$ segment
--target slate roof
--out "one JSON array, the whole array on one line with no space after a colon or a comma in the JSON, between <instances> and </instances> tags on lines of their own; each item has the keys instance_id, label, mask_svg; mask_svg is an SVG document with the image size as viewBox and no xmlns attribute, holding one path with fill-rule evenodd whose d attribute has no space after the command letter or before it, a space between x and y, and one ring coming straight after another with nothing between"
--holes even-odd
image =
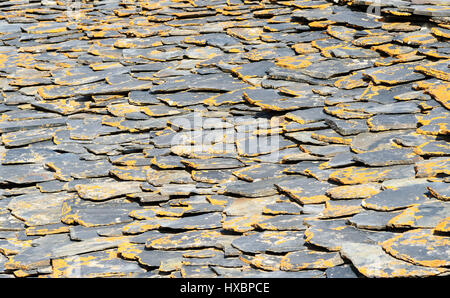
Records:
<instances>
[{"instance_id":1,"label":"slate roof","mask_svg":"<svg viewBox=\"0 0 450 298\"><path fill-rule=\"evenodd\" d=\"M335 1L313 0L271 1L232 0L90 1L16 1L0 1L0 277L415 277L448 276L450 259L450 178L449 112L450 104L450 8L448 0Z\"/></svg>"}]
</instances>

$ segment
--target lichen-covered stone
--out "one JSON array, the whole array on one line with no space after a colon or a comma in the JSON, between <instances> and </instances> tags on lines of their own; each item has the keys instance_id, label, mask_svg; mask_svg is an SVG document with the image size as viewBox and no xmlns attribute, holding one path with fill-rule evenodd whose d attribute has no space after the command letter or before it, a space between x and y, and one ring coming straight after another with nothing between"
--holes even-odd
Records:
<instances>
[{"instance_id":1,"label":"lichen-covered stone","mask_svg":"<svg viewBox=\"0 0 450 298\"><path fill-rule=\"evenodd\" d=\"M297 271L311 269L325 269L343 264L344 261L340 257L339 253L333 252L328 253L320 252L308 251L304 250L304 251L291 252L287 254L282 258L280 266L281 270L290 271Z\"/></svg>"},{"instance_id":2,"label":"lichen-covered stone","mask_svg":"<svg viewBox=\"0 0 450 298\"><path fill-rule=\"evenodd\" d=\"M397 258L411 263L415 265L430 267L444 267L448 266L447 250L449 245L449 239L446 237L433 235L432 230L422 229L417 229L415 230L409 231L385 241L381 244L384 250L391 255ZM424 254L421 252L425 249L428 253Z\"/></svg>"},{"instance_id":3,"label":"lichen-covered stone","mask_svg":"<svg viewBox=\"0 0 450 298\"><path fill-rule=\"evenodd\" d=\"M357 198L363 199L368 198L380 192L380 186L376 184L372 184L368 184L350 185L339 186L328 189L326 193L329 196L334 199L359 199Z\"/></svg>"},{"instance_id":4,"label":"lichen-covered stone","mask_svg":"<svg viewBox=\"0 0 450 298\"><path fill-rule=\"evenodd\" d=\"M108 183L93 185L90 184L86 185L81 184L75 186L75 188L81 198L96 201L101 201L109 199L136 192L139 192L139 182L116 182L114 183Z\"/></svg>"},{"instance_id":5,"label":"lichen-covered stone","mask_svg":"<svg viewBox=\"0 0 450 298\"><path fill-rule=\"evenodd\" d=\"M447 271L445 269L437 268L432 268L414 265L407 262L401 261L385 253L380 246L372 244L348 243L343 246L341 252L342 256L349 259L361 274L367 277L376 277L380 278L395 277L422 277L439 275Z\"/></svg>"},{"instance_id":6,"label":"lichen-covered stone","mask_svg":"<svg viewBox=\"0 0 450 298\"><path fill-rule=\"evenodd\" d=\"M314 179L308 178L299 178L297 179L293 179L283 182L277 183L276 185L278 189L288 194L292 198L302 204L309 204L322 203L329 199L325 194L326 190L330 187L330 184L325 182L320 182Z\"/></svg>"},{"instance_id":7,"label":"lichen-covered stone","mask_svg":"<svg viewBox=\"0 0 450 298\"><path fill-rule=\"evenodd\" d=\"M425 202L409 207L389 221L388 225L392 227L417 228L431 228L435 227L438 223L448 215L449 210L450 206L445 202L440 201L436 200L430 200Z\"/></svg>"}]
</instances>

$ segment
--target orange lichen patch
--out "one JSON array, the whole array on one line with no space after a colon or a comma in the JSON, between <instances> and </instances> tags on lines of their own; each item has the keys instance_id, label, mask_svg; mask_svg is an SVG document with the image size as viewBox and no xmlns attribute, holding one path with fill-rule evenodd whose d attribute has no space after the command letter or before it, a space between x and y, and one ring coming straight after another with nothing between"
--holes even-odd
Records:
<instances>
[{"instance_id":1,"label":"orange lichen patch","mask_svg":"<svg viewBox=\"0 0 450 298\"><path fill-rule=\"evenodd\" d=\"M103 116L101 122L104 125L118 128L118 129L127 131L132 132L138 132L138 130L136 129L134 129L124 125L123 122L127 121L126 120L125 118L116 118L108 116Z\"/></svg>"},{"instance_id":2,"label":"orange lichen patch","mask_svg":"<svg viewBox=\"0 0 450 298\"><path fill-rule=\"evenodd\" d=\"M310 243L311 239L315 236L314 235L313 229L309 228L307 229L306 229L304 234L305 240L306 243ZM321 230L320 228L319 230Z\"/></svg>"},{"instance_id":3,"label":"orange lichen patch","mask_svg":"<svg viewBox=\"0 0 450 298\"><path fill-rule=\"evenodd\" d=\"M263 28L259 28L255 27L257 28L230 28L225 32L231 36L247 41L255 41L259 39L261 34L263 33Z\"/></svg>"},{"instance_id":4,"label":"orange lichen patch","mask_svg":"<svg viewBox=\"0 0 450 298\"><path fill-rule=\"evenodd\" d=\"M343 77L341 79L337 80L334 82L334 86L341 89L347 89L347 90L356 88L361 87L367 86L368 82L364 80L362 75L357 72L355 72L351 74Z\"/></svg>"},{"instance_id":5,"label":"orange lichen patch","mask_svg":"<svg viewBox=\"0 0 450 298\"><path fill-rule=\"evenodd\" d=\"M226 104L234 104L243 101L242 96L242 89L237 89L226 93L228 97L225 100L221 94L218 94L204 100L203 104L210 106L218 106ZM234 96L232 95L235 94Z\"/></svg>"},{"instance_id":6,"label":"orange lichen patch","mask_svg":"<svg viewBox=\"0 0 450 298\"><path fill-rule=\"evenodd\" d=\"M323 108L323 111L328 114L341 119L364 119L368 118L373 115L365 112L361 112L347 107L350 105L344 104L339 104L337 105Z\"/></svg>"},{"instance_id":7,"label":"orange lichen patch","mask_svg":"<svg viewBox=\"0 0 450 298\"><path fill-rule=\"evenodd\" d=\"M109 50L110 49L104 50L92 49L88 51L88 52L93 55L98 56L106 57L110 59L120 59L122 55L118 52L113 49ZM99 35L101 38L105 32L101 31L101 32L95 34L95 35Z\"/></svg>"},{"instance_id":8,"label":"orange lichen patch","mask_svg":"<svg viewBox=\"0 0 450 298\"><path fill-rule=\"evenodd\" d=\"M450 144L444 141L432 141L430 142L426 142L414 148L414 152L419 155L426 156L447 156L449 151L450 151Z\"/></svg>"},{"instance_id":9,"label":"orange lichen patch","mask_svg":"<svg viewBox=\"0 0 450 298\"><path fill-rule=\"evenodd\" d=\"M146 158L139 156L130 156L126 155L118 158L113 161L113 164L117 165L121 165L131 167L136 166L138 162L146 160L144 159Z\"/></svg>"},{"instance_id":10,"label":"orange lichen patch","mask_svg":"<svg viewBox=\"0 0 450 298\"><path fill-rule=\"evenodd\" d=\"M322 29L326 28L330 25L336 24L336 22L329 20L324 20L320 21L315 21L308 23L308 27L309 26L312 28Z\"/></svg>"},{"instance_id":11,"label":"orange lichen patch","mask_svg":"<svg viewBox=\"0 0 450 298\"><path fill-rule=\"evenodd\" d=\"M447 233L449 233L450 231L450 217L447 217L443 219L434 227L434 232Z\"/></svg>"},{"instance_id":12,"label":"orange lichen patch","mask_svg":"<svg viewBox=\"0 0 450 298\"><path fill-rule=\"evenodd\" d=\"M385 241L381 245L385 251L396 258L409 262L416 265L430 267L442 267L449 266L450 262L447 251L450 246L450 239L447 237L434 235L432 229L418 229L406 232ZM426 253L422 253L422 251L426 251Z\"/></svg>"},{"instance_id":13,"label":"orange lichen patch","mask_svg":"<svg viewBox=\"0 0 450 298\"><path fill-rule=\"evenodd\" d=\"M133 218L140 220L145 220L156 219L157 217L155 211L160 209L159 205L155 207L150 207L142 209L134 210L131 211L128 215Z\"/></svg>"},{"instance_id":14,"label":"orange lichen patch","mask_svg":"<svg viewBox=\"0 0 450 298\"><path fill-rule=\"evenodd\" d=\"M428 135L446 135L450 134L450 129L449 112L443 112L436 115L430 115L432 114L421 116L423 117L418 117L418 123L422 125L421 127L417 128L416 132L419 134ZM424 106L420 108L426 108Z\"/></svg>"},{"instance_id":15,"label":"orange lichen patch","mask_svg":"<svg viewBox=\"0 0 450 298\"><path fill-rule=\"evenodd\" d=\"M228 202L228 200L224 199L219 199L222 197L212 196L208 195L207 197L206 195L206 200L213 205L220 206L226 206Z\"/></svg>"},{"instance_id":16,"label":"orange lichen patch","mask_svg":"<svg viewBox=\"0 0 450 298\"><path fill-rule=\"evenodd\" d=\"M355 29L346 27L329 25L326 31L329 35L341 40L346 41L351 41L354 39L354 35L357 31Z\"/></svg>"},{"instance_id":17,"label":"orange lichen patch","mask_svg":"<svg viewBox=\"0 0 450 298\"><path fill-rule=\"evenodd\" d=\"M316 57L312 56L286 56L284 57L280 57L276 58L275 63L275 65L286 68L291 69L297 69L304 68L310 66L313 62L309 60L312 60Z\"/></svg>"},{"instance_id":18,"label":"orange lichen patch","mask_svg":"<svg viewBox=\"0 0 450 298\"><path fill-rule=\"evenodd\" d=\"M182 245L188 248L198 248L202 247L213 246L210 242L216 242L221 235L220 231L214 230L207 230L205 231L195 231L183 233L183 235L171 234L164 236L146 243L146 248L159 249L172 249L181 245Z\"/></svg>"},{"instance_id":19,"label":"orange lichen patch","mask_svg":"<svg viewBox=\"0 0 450 298\"><path fill-rule=\"evenodd\" d=\"M288 195L293 198L297 201L303 205L315 204L319 204L327 202L330 199L325 195L307 196L303 196L298 193L291 191L287 191Z\"/></svg>"},{"instance_id":20,"label":"orange lichen patch","mask_svg":"<svg viewBox=\"0 0 450 298\"><path fill-rule=\"evenodd\" d=\"M410 35L402 39L401 38L401 42L408 44L415 45L423 45L437 42L438 40L432 35L428 33L423 33L419 34L419 33L414 35Z\"/></svg>"},{"instance_id":21,"label":"orange lichen patch","mask_svg":"<svg viewBox=\"0 0 450 298\"><path fill-rule=\"evenodd\" d=\"M131 28L125 31L125 34L139 38L143 38L161 34L165 31L159 27L151 26L151 23L147 22L136 22L136 24L134 25L141 26L146 23L146 27L150 27L148 28L143 27L137 28ZM131 24L134 21L130 21Z\"/></svg>"},{"instance_id":22,"label":"orange lichen patch","mask_svg":"<svg viewBox=\"0 0 450 298\"><path fill-rule=\"evenodd\" d=\"M243 49L239 48L230 48L229 50L228 48L226 52L231 53L241 53L245 52ZM261 37L262 39L262 34Z\"/></svg>"},{"instance_id":23,"label":"orange lichen patch","mask_svg":"<svg viewBox=\"0 0 450 298\"><path fill-rule=\"evenodd\" d=\"M68 211L62 212L61 217L61 222L70 225L83 223L83 226L91 226L83 222L82 221L77 214L70 213L70 210L66 210ZM62 209L64 210L64 203Z\"/></svg>"},{"instance_id":24,"label":"orange lichen patch","mask_svg":"<svg viewBox=\"0 0 450 298\"><path fill-rule=\"evenodd\" d=\"M421 50L421 54L434 58L441 59L446 59L450 58L450 55L446 54L442 52L437 51L436 49L430 48L426 48Z\"/></svg>"},{"instance_id":25,"label":"orange lichen patch","mask_svg":"<svg viewBox=\"0 0 450 298\"><path fill-rule=\"evenodd\" d=\"M176 145L171 147L170 151L176 155L184 157L192 158L205 159L209 159L213 156L218 155L234 154L236 151L234 146L230 144L223 145L221 142L219 146L211 145Z\"/></svg>"},{"instance_id":26,"label":"orange lichen patch","mask_svg":"<svg viewBox=\"0 0 450 298\"><path fill-rule=\"evenodd\" d=\"M441 191L440 189L433 187L428 186L427 188L432 195L437 199L443 201L450 201L450 197L449 195L445 193L445 190Z\"/></svg>"},{"instance_id":27,"label":"orange lichen patch","mask_svg":"<svg viewBox=\"0 0 450 298\"><path fill-rule=\"evenodd\" d=\"M359 99L362 101L369 101L373 99L375 97L379 95L380 95L381 92L388 91L394 87L379 85L374 85L373 82L370 82L368 86L361 95Z\"/></svg>"},{"instance_id":28,"label":"orange lichen patch","mask_svg":"<svg viewBox=\"0 0 450 298\"><path fill-rule=\"evenodd\" d=\"M32 240L25 240L23 241L15 239L5 239L7 240L2 240L0 243L0 253L6 256L8 256L15 255L19 253L23 250L27 248L32 246Z\"/></svg>"},{"instance_id":29,"label":"orange lichen patch","mask_svg":"<svg viewBox=\"0 0 450 298\"><path fill-rule=\"evenodd\" d=\"M63 174L63 171L59 168L52 162L48 162L46 165L47 167L55 172L54 175L55 178L60 180L63 181L71 181L74 179L71 177Z\"/></svg>"},{"instance_id":30,"label":"orange lichen patch","mask_svg":"<svg viewBox=\"0 0 450 298\"><path fill-rule=\"evenodd\" d=\"M389 43L388 44L384 44L376 46L373 46L371 49L375 51L379 51L384 53L390 56L395 56L412 52L415 49L411 48L397 45Z\"/></svg>"},{"instance_id":31,"label":"orange lichen patch","mask_svg":"<svg viewBox=\"0 0 450 298\"><path fill-rule=\"evenodd\" d=\"M417 128L416 132L419 134L428 135L435 135L433 136L442 135L449 135L450 133L450 123L443 121L446 121L445 117L444 119L441 118L442 123L439 120L435 121L430 125L424 126Z\"/></svg>"},{"instance_id":32,"label":"orange lichen patch","mask_svg":"<svg viewBox=\"0 0 450 298\"><path fill-rule=\"evenodd\" d=\"M118 62L101 62L97 63L93 63L88 66L92 69L92 70L97 71L109 69L119 67L123 66L122 65L122 64Z\"/></svg>"},{"instance_id":33,"label":"orange lichen patch","mask_svg":"<svg viewBox=\"0 0 450 298\"><path fill-rule=\"evenodd\" d=\"M146 10L150 11L158 9L163 8L166 2L164 1L151 2L149 1L139 1L139 5L142 5L142 8Z\"/></svg>"},{"instance_id":34,"label":"orange lichen patch","mask_svg":"<svg viewBox=\"0 0 450 298\"><path fill-rule=\"evenodd\" d=\"M259 254L254 257L250 260L249 264L253 265L254 267L269 271L275 271L280 269L280 262L282 257L280 256L271 255L263 254Z\"/></svg>"},{"instance_id":35,"label":"orange lichen patch","mask_svg":"<svg viewBox=\"0 0 450 298\"><path fill-rule=\"evenodd\" d=\"M36 92L41 98L46 99L55 99L59 97L68 97L67 95L57 94L53 93L52 90L61 88L60 86L56 85L49 85L47 86L39 87ZM74 87L64 87L70 92L75 93L76 88Z\"/></svg>"},{"instance_id":36,"label":"orange lichen patch","mask_svg":"<svg viewBox=\"0 0 450 298\"><path fill-rule=\"evenodd\" d=\"M43 227L39 226L29 227L25 231L28 236L41 236L55 234L65 233L69 232L69 230L70 226L64 225L58 225L54 227Z\"/></svg>"},{"instance_id":37,"label":"orange lichen patch","mask_svg":"<svg viewBox=\"0 0 450 298\"><path fill-rule=\"evenodd\" d=\"M434 85L426 90L426 93L430 94L434 99L440 103L446 108L450 110L450 82L448 83ZM450 76L446 79L450 80Z\"/></svg>"},{"instance_id":38,"label":"orange lichen patch","mask_svg":"<svg viewBox=\"0 0 450 298\"><path fill-rule=\"evenodd\" d=\"M231 73L236 76L243 81L251 85L256 86L260 86L260 84L259 83L255 83L254 79L258 77L256 74L251 74L245 75L241 73L241 70L244 68L241 66L237 66L231 69ZM210 100L209 98L205 100L208 102ZM217 96L213 96L213 98L211 99L213 99Z\"/></svg>"},{"instance_id":39,"label":"orange lichen patch","mask_svg":"<svg viewBox=\"0 0 450 298\"><path fill-rule=\"evenodd\" d=\"M444 66L449 64L450 60L444 60L446 61L432 62L421 65L416 66L414 70L417 71L421 72L427 75L435 77L442 80L450 81L450 73L447 68L447 70L442 70L442 67L438 67L443 65ZM450 92L447 85L447 97L450 97ZM439 86L441 85L436 85Z\"/></svg>"},{"instance_id":40,"label":"orange lichen patch","mask_svg":"<svg viewBox=\"0 0 450 298\"><path fill-rule=\"evenodd\" d=\"M88 111L90 107L91 103L89 102L79 102L74 100L64 99L59 99L61 100L43 101L39 103L42 108L48 108L58 112L59 113L65 115L74 114L72 113Z\"/></svg>"},{"instance_id":41,"label":"orange lichen patch","mask_svg":"<svg viewBox=\"0 0 450 298\"><path fill-rule=\"evenodd\" d=\"M19 270L28 271L41 267L47 267L49 264L50 260L44 256L38 260L32 262L27 264L23 264L22 262L18 261L15 260L15 256L11 256L8 261L4 263L4 268L7 270ZM22 276L26 276L29 274L26 272L20 272L19 274ZM49 257L49 253L48 252L47 257Z\"/></svg>"},{"instance_id":42,"label":"orange lichen patch","mask_svg":"<svg viewBox=\"0 0 450 298\"><path fill-rule=\"evenodd\" d=\"M270 49L254 49L244 53L243 56L247 59L254 62L264 60L268 58L273 57L275 53L273 49L269 48Z\"/></svg>"},{"instance_id":43,"label":"orange lichen patch","mask_svg":"<svg viewBox=\"0 0 450 298\"><path fill-rule=\"evenodd\" d=\"M436 24L437 26L442 28L449 29L450 29L450 24L440 23Z\"/></svg>"},{"instance_id":44,"label":"orange lichen patch","mask_svg":"<svg viewBox=\"0 0 450 298\"><path fill-rule=\"evenodd\" d=\"M145 247L141 244L137 244L128 242L124 242L124 243L119 244L117 248L117 252L119 256L125 259L131 260L135 260L138 258L138 254L142 252L144 248Z\"/></svg>"},{"instance_id":45,"label":"orange lichen patch","mask_svg":"<svg viewBox=\"0 0 450 298\"><path fill-rule=\"evenodd\" d=\"M256 164L249 167L245 167L232 172L235 176L243 180L249 181L253 181L253 178L247 175L248 172L252 173L251 172L256 169L260 169L262 165L260 164Z\"/></svg>"},{"instance_id":46,"label":"orange lichen patch","mask_svg":"<svg viewBox=\"0 0 450 298\"><path fill-rule=\"evenodd\" d=\"M374 62L374 66L380 67L381 66L389 66L399 62L394 62L395 60L395 58L391 57L388 58L384 58L378 59L378 60Z\"/></svg>"},{"instance_id":47,"label":"orange lichen patch","mask_svg":"<svg viewBox=\"0 0 450 298\"><path fill-rule=\"evenodd\" d=\"M243 264L250 265L252 264L252 256L244 254L239 254L239 260L243 262Z\"/></svg>"},{"instance_id":48,"label":"orange lichen patch","mask_svg":"<svg viewBox=\"0 0 450 298\"><path fill-rule=\"evenodd\" d=\"M27 32L34 34L44 34L55 33L59 33L67 31L66 25L62 23L60 24L59 24L55 22L41 22L36 25L31 26L27 28Z\"/></svg>"},{"instance_id":49,"label":"orange lichen patch","mask_svg":"<svg viewBox=\"0 0 450 298\"><path fill-rule=\"evenodd\" d=\"M156 209L155 212L158 216L175 217L179 217L183 216L185 212L191 210L192 208L192 206L185 206L183 207L172 207L164 209Z\"/></svg>"},{"instance_id":50,"label":"orange lichen patch","mask_svg":"<svg viewBox=\"0 0 450 298\"><path fill-rule=\"evenodd\" d=\"M398 55L393 59L392 60L392 64L401 63L411 62L424 59L423 58L423 56L419 55L417 55L417 51L413 51L408 53ZM376 62L375 64L377 64Z\"/></svg>"},{"instance_id":51,"label":"orange lichen patch","mask_svg":"<svg viewBox=\"0 0 450 298\"><path fill-rule=\"evenodd\" d=\"M113 10L114 14L120 17L127 17L132 15L136 13L136 10L135 10L131 8L129 9L119 9Z\"/></svg>"},{"instance_id":52,"label":"orange lichen patch","mask_svg":"<svg viewBox=\"0 0 450 298\"><path fill-rule=\"evenodd\" d=\"M337 170L329 175L329 179L336 182L343 184L363 184L367 183L372 182L382 181L386 175L392 172L392 169L386 168L366 168L350 167L345 168Z\"/></svg>"},{"instance_id":53,"label":"orange lichen patch","mask_svg":"<svg viewBox=\"0 0 450 298\"><path fill-rule=\"evenodd\" d=\"M222 8L217 8L216 11L221 14L225 16L236 16L237 18L235 19L240 20L245 20L237 16L241 16L243 13L244 12L238 9L239 8L234 9L230 9L229 6L225 6L222 10Z\"/></svg>"},{"instance_id":54,"label":"orange lichen patch","mask_svg":"<svg viewBox=\"0 0 450 298\"><path fill-rule=\"evenodd\" d=\"M10 53L0 53L0 67L8 67L8 65L15 65L19 66L19 64L23 64L23 66L21 67L25 67L31 63L34 63L33 55L32 54L24 53L8 54Z\"/></svg>"},{"instance_id":55,"label":"orange lichen patch","mask_svg":"<svg viewBox=\"0 0 450 298\"><path fill-rule=\"evenodd\" d=\"M286 271L298 271L308 269L325 269L329 268L343 264L343 260L338 253L334 253L310 251L297 251L295 252L291 252L285 255L281 260L280 269Z\"/></svg>"},{"instance_id":56,"label":"orange lichen patch","mask_svg":"<svg viewBox=\"0 0 450 298\"><path fill-rule=\"evenodd\" d=\"M187 36L184 40L185 43L199 45L206 45L206 39L201 37L202 36Z\"/></svg>"},{"instance_id":57,"label":"orange lichen patch","mask_svg":"<svg viewBox=\"0 0 450 298\"><path fill-rule=\"evenodd\" d=\"M450 39L450 34L442 30L438 27L435 27L431 28L432 33L437 36L442 37L449 39Z\"/></svg>"},{"instance_id":58,"label":"orange lichen patch","mask_svg":"<svg viewBox=\"0 0 450 298\"><path fill-rule=\"evenodd\" d=\"M314 1L302 0L298 0L296 1L279 1L280 4L284 5L293 6L302 9L318 9L322 10L332 5L332 3L325 3L321 2L315 3Z\"/></svg>"},{"instance_id":59,"label":"orange lichen patch","mask_svg":"<svg viewBox=\"0 0 450 298\"><path fill-rule=\"evenodd\" d=\"M26 271L28 270L15 270L13 273L15 277L22 278L32 276L36 274L36 272L32 270Z\"/></svg>"},{"instance_id":60,"label":"orange lichen patch","mask_svg":"<svg viewBox=\"0 0 450 298\"><path fill-rule=\"evenodd\" d=\"M415 80L423 78L423 75L414 73L414 64L399 64L389 67L385 67L373 69L373 70L367 73L364 73L364 75L372 80L376 84L384 84L393 85L402 83L402 79L409 76L407 80ZM402 59L408 60L409 53ZM412 52L412 53L414 57L414 53ZM398 62L403 62L402 60Z\"/></svg>"},{"instance_id":61,"label":"orange lichen patch","mask_svg":"<svg viewBox=\"0 0 450 298\"><path fill-rule=\"evenodd\" d=\"M310 44L312 43L298 43L291 46L292 48L297 54L302 55L308 54L315 53L319 52L319 50L315 48Z\"/></svg>"},{"instance_id":62,"label":"orange lichen patch","mask_svg":"<svg viewBox=\"0 0 450 298\"><path fill-rule=\"evenodd\" d=\"M430 110L434 108L435 106L430 103L434 103L432 102L424 102L426 101L419 103L419 105L418 106L424 111Z\"/></svg>"},{"instance_id":63,"label":"orange lichen patch","mask_svg":"<svg viewBox=\"0 0 450 298\"><path fill-rule=\"evenodd\" d=\"M389 13L395 16L404 17L410 16L413 14L409 12L402 11L391 9L386 9L385 12L388 13Z\"/></svg>"},{"instance_id":64,"label":"orange lichen patch","mask_svg":"<svg viewBox=\"0 0 450 298\"><path fill-rule=\"evenodd\" d=\"M303 97L309 92L303 88L296 88L297 86L293 85L295 86L285 86L281 87L277 90L283 94L287 94L288 95L297 97L298 96L303 96ZM287 96L285 100L289 100L289 96L288 98ZM266 105L269 106L270 108L270 105ZM254 102L256 102L255 100Z\"/></svg>"},{"instance_id":65,"label":"orange lichen patch","mask_svg":"<svg viewBox=\"0 0 450 298\"><path fill-rule=\"evenodd\" d=\"M352 142L352 138L347 138L343 136L338 135L338 134L331 136L318 133L312 133L312 138L324 142L338 144L343 144L350 145Z\"/></svg>"},{"instance_id":66,"label":"orange lichen patch","mask_svg":"<svg viewBox=\"0 0 450 298\"><path fill-rule=\"evenodd\" d=\"M392 41L393 37L389 35L371 34L367 36L361 37L357 39L352 41L352 44L358 46L371 46L383 44Z\"/></svg>"},{"instance_id":67,"label":"orange lichen patch","mask_svg":"<svg viewBox=\"0 0 450 298\"><path fill-rule=\"evenodd\" d=\"M234 232L243 233L254 230L255 229L255 225L264 220L270 218L269 216L265 216L260 214L252 214L254 215L244 216L240 216L226 217L226 218L222 220L222 228L225 230Z\"/></svg>"},{"instance_id":68,"label":"orange lichen patch","mask_svg":"<svg viewBox=\"0 0 450 298\"><path fill-rule=\"evenodd\" d=\"M360 185L350 185L340 186L328 189L326 193L331 197L335 199L349 199L364 198L368 198L380 192L380 186L376 184L362 184Z\"/></svg>"},{"instance_id":69,"label":"orange lichen patch","mask_svg":"<svg viewBox=\"0 0 450 298\"><path fill-rule=\"evenodd\" d=\"M349 201L346 200L342 201L326 201L324 210L319 214L319 218L327 219L328 218L335 218L352 215L356 214L363 211L360 200L351 200Z\"/></svg>"},{"instance_id":70,"label":"orange lichen patch","mask_svg":"<svg viewBox=\"0 0 450 298\"><path fill-rule=\"evenodd\" d=\"M50 50L50 46L48 45L37 45L35 46L24 46L20 47L20 51L22 52L33 53ZM27 67L27 68L31 67L30 62L32 61L24 61L24 63L20 63L21 65L21 67ZM17 65L19 65L18 63Z\"/></svg>"},{"instance_id":71,"label":"orange lichen patch","mask_svg":"<svg viewBox=\"0 0 450 298\"><path fill-rule=\"evenodd\" d=\"M160 228L160 223L156 220L143 220L141 221L137 221L130 223L123 227L122 232L125 234L140 234L151 230L155 230L159 228Z\"/></svg>"},{"instance_id":72,"label":"orange lichen patch","mask_svg":"<svg viewBox=\"0 0 450 298\"><path fill-rule=\"evenodd\" d=\"M338 44L334 44L327 46L322 46L316 41L324 41L322 40L315 40L311 42L311 45L315 48L319 49L321 53L321 55L328 58L332 58L331 50L339 48L344 46L345 45L340 43Z\"/></svg>"},{"instance_id":73,"label":"orange lichen patch","mask_svg":"<svg viewBox=\"0 0 450 298\"><path fill-rule=\"evenodd\" d=\"M431 117L430 114L426 114L423 116L419 116L418 119L418 123L420 123L422 125L427 125L434 124L439 121L447 119L450 115L450 112L443 112L444 113L437 115L433 115L435 116Z\"/></svg>"},{"instance_id":74,"label":"orange lichen patch","mask_svg":"<svg viewBox=\"0 0 450 298\"><path fill-rule=\"evenodd\" d=\"M51 264L53 272L49 277L54 278L89 278L112 277L130 277L139 272L143 272L145 271L132 263L130 263L130 268L120 268L128 262L120 258L118 252L114 249L91 253L78 256L69 256L69 257L53 259Z\"/></svg>"},{"instance_id":75,"label":"orange lichen patch","mask_svg":"<svg viewBox=\"0 0 450 298\"><path fill-rule=\"evenodd\" d=\"M147 173L151 168L150 166L143 166L137 167L131 166L127 166L121 167L117 166L112 169L111 169L110 173L121 180L130 181L146 181Z\"/></svg>"},{"instance_id":76,"label":"orange lichen patch","mask_svg":"<svg viewBox=\"0 0 450 298\"><path fill-rule=\"evenodd\" d=\"M432 268L414 265L410 263L395 258L385 253L380 245L363 243L345 243L340 252L343 257L348 258L360 273L367 277L383 278L402 277L422 277L439 275L448 271L447 269L441 268Z\"/></svg>"},{"instance_id":77,"label":"orange lichen patch","mask_svg":"<svg viewBox=\"0 0 450 298\"><path fill-rule=\"evenodd\" d=\"M420 211L418 206L416 205L406 209L398 215L391 219L387 224L387 226L398 228L408 228L415 227L416 223L416 221L419 219L423 217L419 215L415 215Z\"/></svg>"},{"instance_id":78,"label":"orange lichen patch","mask_svg":"<svg viewBox=\"0 0 450 298\"><path fill-rule=\"evenodd\" d=\"M433 177L439 174L441 174L450 175L450 157L448 158L443 158L431 159L418 162L415 165L416 177L420 178L429 177Z\"/></svg>"},{"instance_id":79,"label":"orange lichen patch","mask_svg":"<svg viewBox=\"0 0 450 298\"><path fill-rule=\"evenodd\" d=\"M439 85L440 83L440 81L434 81L424 80L426 81L421 81L415 82L414 86L413 87L414 90L426 90L436 85Z\"/></svg>"},{"instance_id":80,"label":"orange lichen patch","mask_svg":"<svg viewBox=\"0 0 450 298\"><path fill-rule=\"evenodd\" d=\"M83 198L96 201L103 200L139 191L140 182L109 182L111 183L95 184L80 184L75 186L75 189L80 197Z\"/></svg>"},{"instance_id":81,"label":"orange lichen patch","mask_svg":"<svg viewBox=\"0 0 450 298\"><path fill-rule=\"evenodd\" d=\"M421 27L417 25L411 25L411 23L409 22L395 22L391 23L383 23L382 25L382 29L384 30L397 32L400 31L400 32L407 31L415 31L420 30Z\"/></svg>"}]
</instances>

